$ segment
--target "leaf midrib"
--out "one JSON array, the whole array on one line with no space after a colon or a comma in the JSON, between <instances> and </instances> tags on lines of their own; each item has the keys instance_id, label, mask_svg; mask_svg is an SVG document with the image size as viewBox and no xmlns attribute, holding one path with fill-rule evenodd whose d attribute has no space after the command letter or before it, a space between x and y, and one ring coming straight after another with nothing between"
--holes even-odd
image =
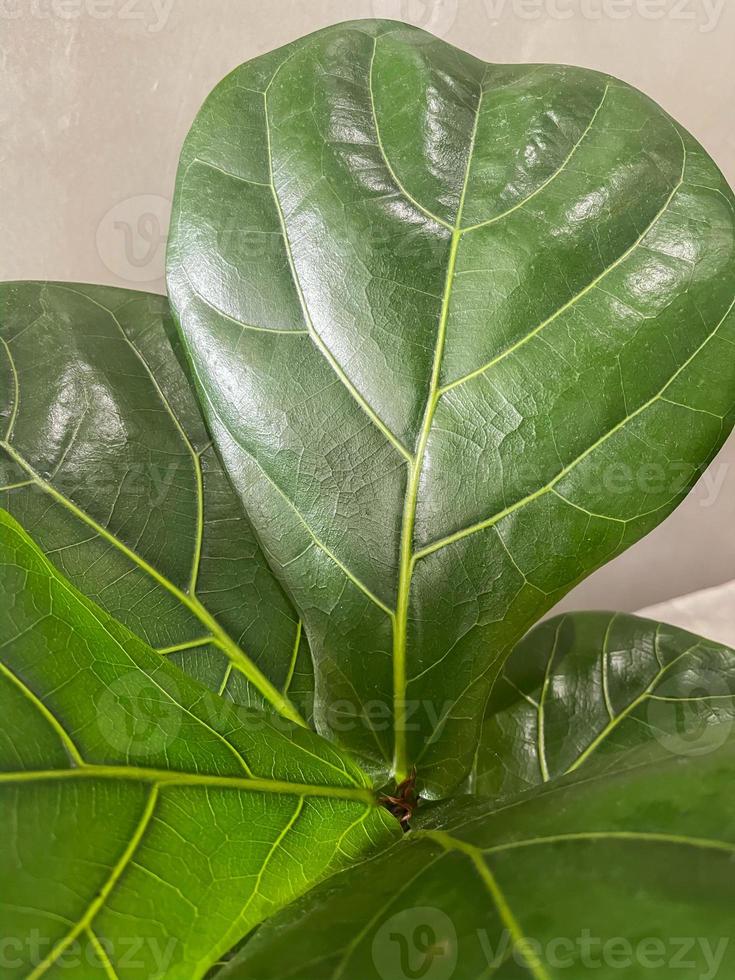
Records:
<instances>
[{"instance_id":1,"label":"leaf midrib","mask_svg":"<svg viewBox=\"0 0 735 980\"><path fill-rule=\"evenodd\" d=\"M1 662L2 670L58 735L71 760L76 766L75 772L95 767L96 763L91 763L86 760L61 722L27 684L5 664ZM245 757L227 737L181 702L172 698L168 691L158 683L152 674L147 674L150 683L159 689L183 714L187 715L223 745L246 774L247 781L255 778ZM320 764L349 779L357 786L357 781L343 765L338 766L328 758L319 756L305 745L292 741L291 746L294 752L313 758ZM118 638L111 633L90 602L86 600L85 607L90 615L124 655L129 656L128 652ZM82 601L69 583L59 575L48 560L44 557L55 582L70 595L72 600Z\"/></svg>"},{"instance_id":2,"label":"leaf midrib","mask_svg":"<svg viewBox=\"0 0 735 980\"><path fill-rule=\"evenodd\" d=\"M108 976L117 980L117 976L106 950L93 931L93 923L133 860L154 818L162 789L167 785L178 785L177 783L160 781L151 783L146 801L136 825L126 845L99 889L80 917L54 945L50 951L25 980L38 980L50 967L54 965L69 947L83 932L87 933ZM261 882L274 856L294 827L303 810L306 797L319 795L311 792L299 792L295 810L277 835L260 866L248 899L230 930L231 935L220 940L219 945L227 948L238 939L237 928L246 911L258 895ZM344 832L337 845L335 853L345 835L365 821L375 805L375 800L371 799L367 808ZM195 968L196 975L211 965L211 951ZM312 788L288 783L291 789L308 790ZM349 797L350 801L356 800L354 795ZM330 796L334 798L338 795L334 793Z\"/></svg>"},{"instance_id":3,"label":"leaf midrib","mask_svg":"<svg viewBox=\"0 0 735 980\"><path fill-rule=\"evenodd\" d=\"M409 768L407 737L406 697L407 677L407 635L410 591L414 566L414 535L419 486L427 444L440 395L439 386L454 277L461 236L461 223L470 176L484 93L482 77L468 152L463 184L452 235L440 316L428 395L415 455L409 473L402 522L399 559L399 571L393 649L394 751L393 770L396 781L400 782L408 778Z\"/></svg>"},{"instance_id":4,"label":"leaf midrib","mask_svg":"<svg viewBox=\"0 0 735 980\"><path fill-rule=\"evenodd\" d=\"M662 206L635 241L616 259L602 270L600 274L562 306L518 341L478 368L444 385L441 390L441 394L445 394L449 391L486 372L522 347L598 286L609 274L617 268L641 246L643 241L668 210L674 198L683 185L688 158L688 152L678 127L672 126L682 143L683 156L680 177Z\"/></svg>"},{"instance_id":5,"label":"leaf midrib","mask_svg":"<svg viewBox=\"0 0 735 980\"><path fill-rule=\"evenodd\" d=\"M435 841L446 853L457 852L468 858L489 894L518 954L524 961L531 975L537 980L551 980L537 953L527 939L498 881L486 860L483 851L473 845L446 832L438 831L419 831L416 835Z\"/></svg>"},{"instance_id":6,"label":"leaf midrib","mask_svg":"<svg viewBox=\"0 0 735 980\"><path fill-rule=\"evenodd\" d=\"M150 767L87 763L74 768L41 770L23 770L0 773L0 785L47 782L64 782L70 780L93 780L98 779L153 784L160 787L192 786L197 787L230 789L242 791L329 798L361 801L373 807L377 807L376 795L368 787L301 783L256 777L221 776L210 774L157 769Z\"/></svg>"},{"instance_id":7,"label":"leaf midrib","mask_svg":"<svg viewBox=\"0 0 735 980\"><path fill-rule=\"evenodd\" d=\"M281 715L304 727L306 723L286 696L277 689L207 610L196 596L187 594L152 566L144 559L52 485L42 478L14 447L2 440L0 446L31 478L31 482L111 544L173 596L209 629L212 643L220 648L247 679Z\"/></svg>"}]
</instances>

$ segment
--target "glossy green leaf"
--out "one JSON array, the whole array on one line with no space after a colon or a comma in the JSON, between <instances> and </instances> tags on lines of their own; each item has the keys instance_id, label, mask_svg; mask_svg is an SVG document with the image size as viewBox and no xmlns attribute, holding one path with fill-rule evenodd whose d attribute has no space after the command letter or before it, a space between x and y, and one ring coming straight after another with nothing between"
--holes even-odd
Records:
<instances>
[{"instance_id":1,"label":"glossy green leaf","mask_svg":"<svg viewBox=\"0 0 735 980\"><path fill-rule=\"evenodd\" d=\"M632 980L677 976L690 980L731 976L735 967L735 948L732 944L732 908L735 901L735 819L728 801L735 758L735 740L731 738L702 759L669 756L652 761L628 757L627 764L610 773L558 782L502 807L488 801L469 802L465 807L445 804L421 826L383 854L336 877L264 925L229 966L217 974L218 980L417 980L561 980L586 976Z\"/></svg>"},{"instance_id":2,"label":"glossy green leaf","mask_svg":"<svg viewBox=\"0 0 735 980\"><path fill-rule=\"evenodd\" d=\"M80 590L142 638L208 686L244 704L269 702L290 717L298 717L288 693L308 712L310 660L299 619L270 570L213 449L185 369L171 345L179 346L164 297L111 288L57 283L13 283L0 285L0 414L3 420L0 444L0 501L24 526L65 576Z\"/></svg>"},{"instance_id":3,"label":"glossy green leaf","mask_svg":"<svg viewBox=\"0 0 735 980\"><path fill-rule=\"evenodd\" d=\"M353 873L347 871L267 924L217 979L290 977L294 980L337 980L341 977L444 980L563 978L588 968L603 978L662 976L675 967L683 977L727 976L735 961L726 925L733 894L730 878L735 855L735 824L725 802L735 756L735 652L675 628L627 615L576 612L545 622L530 633L510 656L490 701L473 787L487 796L420 809L409 837ZM329 945L317 939L331 920Z\"/></svg>"},{"instance_id":4,"label":"glossy green leaf","mask_svg":"<svg viewBox=\"0 0 735 980\"><path fill-rule=\"evenodd\" d=\"M673 509L732 428L735 386L735 266L733 196L717 168L694 139L647 97L611 77L572 67L489 65L419 31L388 21L360 21L327 29L239 67L211 94L186 140L178 177L169 251L169 291L197 377L210 429L281 580L302 613L316 666L316 727L399 778L416 764L426 794L444 795L470 770L489 689L509 651L541 614L585 575L645 534Z\"/></svg>"},{"instance_id":5,"label":"glossy green leaf","mask_svg":"<svg viewBox=\"0 0 735 980\"><path fill-rule=\"evenodd\" d=\"M399 836L397 823L377 806L366 777L335 748L294 723L256 709L237 708L191 680L71 586L9 515L0 511L0 710L3 720L0 736L0 930L3 980L118 978L122 980L198 980L210 964L252 927L324 876Z\"/></svg>"},{"instance_id":6,"label":"glossy green leaf","mask_svg":"<svg viewBox=\"0 0 735 980\"><path fill-rule=\"evenodd\" d=\"M549 620L535 628L513 651L492 693L476 764L473 791L494 799L507 798L584 767L586 772L619 763L620 755L652 740L671 752L695 758L717 747L735 721L735 651L674 627L628 615L603 613L573 613Z\"/></svg>"}]
</instances>

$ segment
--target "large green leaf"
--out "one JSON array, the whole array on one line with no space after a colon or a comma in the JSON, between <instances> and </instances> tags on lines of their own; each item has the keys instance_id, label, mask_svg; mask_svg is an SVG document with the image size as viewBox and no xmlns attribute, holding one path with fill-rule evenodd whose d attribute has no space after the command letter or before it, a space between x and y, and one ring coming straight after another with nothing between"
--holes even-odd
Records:
<instances>
[{"instance_id":1,"label":"large green leaf","mask_svg":"<svg viewBox=\"0 0 735 980\"><path fill-rule=\"evenodd\" d=\"M605 767L611 759L617 765L620 754L654 739L667 750L694 757L713 750L735 720L735 651L674 627L624 614L573 613L544 622L529 633L510 656L492 693L478 755L473 789L479 794L497 799L512 796L580 768Z\"/></svg>"},{"instance_id":2,"label":"large green leaf","mask_svg":"<svg viewBox=\"0 0 735 980\"><path fill-rule=\"evenodd\" d=\"M393 848L352 872L345 872L265 925L218 978L328 980L358 976L363 980L467 980L577 977L584 967L602 978L677 975L690 978L729 976L735 963L728 923L734 892L735 824L727 799L735 758L735 652L674 628L629 616L587 613L563 616L537 627L514 651L492 696L475 786L493 796L419 808L413 831ZM530 958L524 958L521 936L533 941ZM717 973L708 958L719 958Z\"/></svg>"},{"instance_id":3,"label":"large green leaf","mask_svg":"<svg viewBox=\"0 0 735 980\"><path fill-rule=\"evenodd\" d=\"M343 872L304 900L267 922L219 977L223 980L341 980L357 976L362 980L561 980L586 976L639 980L672 975L691 980L731 977L735 968L735 949L730 941L735 890L735 819L727 802L735 758L733 741L700 761L669 760L570 785L554 785L532 798L499 808L483 800L453 819L438 820L352 872Z\"/></svg>"},{"instance_id":4,"label":"large green leaf","mask_svg":"<svg viewBox=\"0 0 735 980\"><path fill-rule=\"evenodd\" d=\"M11 283L0 286L0 414L4 421L0 446L0 499L78 589L211 688L243 703L267 701L290 717L298 717L286 694L303 703L308 693L309 657L298 617L271 573L213 449L185 371L171 346L178 342L164 297L111 288L57 283Z\"/></svg>"},{"instance_id":5,"label":"large green leaf","mask_svg":"<svg viewBox=\"0 0 735 980\"><path fill-rule=\"evenodd\" d=\"M732 427L735 384L735 266L733 196L715 165L693 138L645 96L611 77L567 66L490 66L421 32L392 22L362 21L330 28L241 66L216 88L194 123L181 156L169 250L169 289L222 457L283 583L302 613L315 662L318 728L400 778L415 763L426 794L444 794L470 769L488 692L509 650L549 606L584 576L647 532L673 509Z\"/></svg>"},{"instance_id":6,"label":"large green leaf","mask_svg":"<svg viewBox=\"0 0 735 980\"><path fill-rule=\"evenodd\" d=\"M10 516L0 511L0 711L4 720L0 734L0 926L3 980L119 978L197 980L214 960L257 923L326 875L399 835L398 824L376 805L366 777L344 755L299 725L253 708L236 708L187 677L72 587L47 560Z\"/></svg>"},{"instance_id":7,"label":"large green leaf","mask_svg":"<svg viewBox=\"0 0 735 980\"><path fill-rule=\"evenodd\" d=\"M219 980L339 980L358 976L361 980L553 980L592 975L603 980L677 976L690 980L731 976L735 967L735 949L730 942L735 891L735 819L728 801L735 758L735 740L697 761L672 757L642 764L642 759L607 775L558 783L502 807L483 800L458 808L446 803L422 827L384 853L352 871L347 870L264 925L229 966L217 974Z\"/></svg>"}]
</instances>

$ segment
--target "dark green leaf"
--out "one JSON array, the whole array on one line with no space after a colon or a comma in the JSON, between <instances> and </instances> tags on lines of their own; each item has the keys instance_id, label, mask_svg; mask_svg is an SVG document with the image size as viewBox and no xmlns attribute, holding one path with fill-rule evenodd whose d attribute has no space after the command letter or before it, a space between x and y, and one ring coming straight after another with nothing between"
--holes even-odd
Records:
<instances>
[{"instance_id":1,"label":"dark green leaf","mask_svg":"<svg viewBox=\"0 0 735 980\"><path fill-rule=\"evenodd\" d=\"M310 661L298 617L271 573L212 447L186 373L169 342L178 343L165 298L111 288L54 283L13 283L0 286L0 350L2 437L0 444L0 499L77 588L206 685L244 704L269 702L292 718L298 715L286 696L295 692L307 711Z\"/></svg>"},{"instance_id":2,"label":"dark green leaf","mask_svg":"<svg viewBox=\"0 0 735 980\"><path fill-rule=\"evenodd\" d=\"M690 980L733 976L732 910L735 899L735 819L729 802L735 758L735 741L729 724L724 745L698 760L673 756L644 762L631 756L619 771L558 782L527 798L500 806L483 800L457 808L445 803L421 830L412 832L385 853L328 881L308 897L266 923L217 980L417 980L560 980L590 976L634 980L675 976Z\"/></svg>"},{"instance_id":3,"label":"dark green leaf","mask_svg":"<svg viewBox=\"0 0 735 980\"><path fill-rule=\"evenodd\" d=\"M620 754L653 740L669 751L694 757L713 750L735 719L735 651L677 628L628 615L601 613L574 613L555 618L536 627L515 649L492 693L476 765L475 792L492 798L507 798L584 766L586 770L618 762Z\"/></svg>"},{"instance_id":4,"label":"dark green leaf","mask_svg":"<svg viewBox=\"0 0 735 980\"><path fill-rule=\"evenodd\" d=\"M169 290L201 390L211 432L285 587L302 613L316 665L317 727L400 778L415 764L426 793L444 795L470 770L489 689L509 651L539 616L581 578L645 534L673 509L723 441L733 422L735 250L732 194L714 164L694 139L643 94L608 76L567 66L490 66L421 32L389 22L362 21L327 29L239 67L213 91L187 138L178 177L169 255Z\"/></svg>"},{"instance_id":5,"label":"dark green leaf","mask_svg":"<svg viewBox=\"0 0 735 980\"><path fill-rule=\"evenodd\" d=\"M377 808L368 781L352 762L311 732L276 715L233 706L185 676L66 582L10 516L0 511L0 651L0 819L3 830L0 851L0 927L3 980L118 978L122 980L198 980L210 964L251 928L328 873L391 841L401 831L383 809Z\"/></svg>"}]
</instances>

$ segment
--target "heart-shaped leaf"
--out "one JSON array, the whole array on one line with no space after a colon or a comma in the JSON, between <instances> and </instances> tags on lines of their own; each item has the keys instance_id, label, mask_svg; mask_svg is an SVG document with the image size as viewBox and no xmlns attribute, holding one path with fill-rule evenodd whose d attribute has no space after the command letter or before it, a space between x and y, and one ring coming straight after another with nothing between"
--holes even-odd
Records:
<instances>
[{"instance_id":1,"label":"heart-shaped leaf","mask_svg":"<svg viewBox=\"0 0 735 980\"><path fill-rule=\"evenodd\" d=\"M142 638L214 690L244 704L268 702L289 717L299 717L288 694L308 711L310 660L298 617L271 572L211 445L185 369L170 344L179 345L164 297L111 288L57 283L12 283L0 285L0 370L3 383L0 413L4 422L0 444L0 499L63 573L82 591Z\"/></svg>"},{"instance_id":2,"label":"heart-shaped leaf","mask_svg":"<svg viewBox=\"0 0 735 980\"><path fill-rule=\"evenodd\" d=\"M316 726L400 779L416 764L426 794L445 794L471 767L488 692L510 649L549 606L584 576L647 532L674 508L733 425L735 266L733 196L715 165L692 137L644 95L609 76L565 66L491 66L417 30L383 21L362 21L327 29L241 66L216 88L195 122L181 155L169 251L169 291L223 459L285 588L302 612L316 666Z\"/></svg>"},{"instance_id":3,"label":"heart-shaped leaf","mask_svg":"<svg viewBox=\"0 0 735 980\"><path fill-rule=\"evenodd\" d=\"M695 757L713 750L735 720L735 651L674 627L624 614L575 613L548 620L531 631L515 649L493 691L476 764L474 792L496 799L510 797L567 773L619 763L620 754L654 739L670 752Z\"/></svg>"},{"instance_id":4,"label":"heart-shaped leaf","mask_svg":"<svg viewBox=\"0 0 735 980\"><path fill-rule=\"evenodd\" d=\"M399 836L398 824L376 803L366 778L344 755L302 727L256 709L237 708L203 688L167 662L63 579L10 516L0 511L0 712L0 810L3 832L0 848L0 926L3 980L47 977L194 980L252 927L324 876Z\"/></svg>"}]
</instances>

